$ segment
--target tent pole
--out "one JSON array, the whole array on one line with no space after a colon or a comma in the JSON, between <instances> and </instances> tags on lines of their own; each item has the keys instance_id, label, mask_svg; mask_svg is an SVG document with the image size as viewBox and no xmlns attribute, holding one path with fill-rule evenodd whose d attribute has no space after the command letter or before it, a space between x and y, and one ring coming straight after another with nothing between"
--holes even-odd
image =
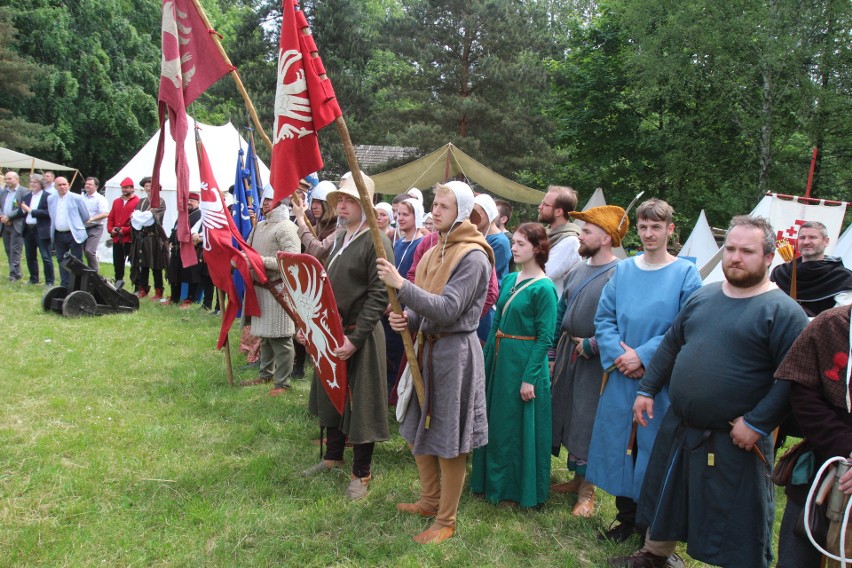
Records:
<instances>
[{"instance_id":1,"label":"tent pole","mask_svg":"<svg viewBox=\"0 0 852 568\"><path fill-rule=\"evenodd\" d=\"M32 176L34 172L34 166L35 158L32 159L32 160L30 172L30 176Z\"/></svg>"},{"instance_id":2,"label":"tent pole","mask_svg":"<svg viewBox=\"0 0 852 568\"><path fill-rule=\"evenodd\" d=\"M69 187L72 187L75 180L79 172L79 170L74 170L74 174L71 181L69 185Z\"/></svg>"},{"instance_id":3,"label":"tent pole","mask_svg":"<svg viewBox=\"0 0 852 568\"><path fill-rule=\"evenodd\" d=\"M230 74L236 85L237 89L243 98L255 126L269 149L272 150L273 145L264 130L261 124L255 108L246 90L236 69L224 49L218 37L203 8L198 0L192 0L201 18L208 30L211 30L211 36L221 55L226 62L231 68Z\"/></svg>"}]
</instances>

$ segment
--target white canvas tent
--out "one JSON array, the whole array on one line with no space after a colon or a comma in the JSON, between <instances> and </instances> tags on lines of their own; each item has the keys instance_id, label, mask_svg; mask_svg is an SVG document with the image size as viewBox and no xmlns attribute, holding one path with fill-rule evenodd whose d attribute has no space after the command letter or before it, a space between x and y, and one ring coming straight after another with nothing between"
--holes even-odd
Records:
<instances>
[{"instance_id":1,"label":"white canvas tent","mask_svg":"<svg viewBox=\"0 0 852 568\"><path fill-rule=\"evenodd\" d=\"M850 225L839 238L834 248L834 255L840 257L847 268L852 269L852 225Z\"/></svg>"},{"instance_id":2,"label":"white canvas tent","mask_svg":"<svg viewBox=\"0 0 852 568\"><path fill-rule=\"evenodd\" d=\"M695 260L696 266L700 268L706 265L712 259L719 249L703 209L702 209L698 219L689 237L679 253L678 257L687 257Z\"/></svg>"},{"instance_id":3,"label":"white canvas tent","mask_svg":"<svg viewBox=\"0 0 852 568\"><path fill-rule=\"evenodd\" d=\"M199 129L199 135L210 160L215 178L221 188L226 189L234 183L239 148L247 149L247 143L231 123L220 126L213 126L197 122L190 117L190 126L185 145L185 149L190 172L190 189L201 187L194 133L196 124ZM128 163L104 184L106 198L110 205L120 194L120 181L129 176L137 186L137 194L142 194L139 190L139 181L152 173L159 135L158 130ZM166 202L166 211L164 217L164 228L169 234L177 218L175 159L175 143L169 134L169 122L164 125L166 129L164 156L160 173L161 197ZM104 240L99 250L99 258L111 263L111 253L104 244L108 237L105 230ZM269 179L269 169L258 159L260 179L266 184Z\"/></svg>"}]
</instances>

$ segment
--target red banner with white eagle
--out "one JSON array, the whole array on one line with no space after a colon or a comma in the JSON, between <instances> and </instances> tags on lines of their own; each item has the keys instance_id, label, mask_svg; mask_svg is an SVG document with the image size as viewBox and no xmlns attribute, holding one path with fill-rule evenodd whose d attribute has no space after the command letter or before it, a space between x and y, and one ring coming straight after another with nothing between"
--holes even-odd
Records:
<instances>
[{"instance_id":1,"label":"red banner with white eagle","mask_svg":"<svg viewBox=\"0 0 852 568\"><path fill-rule=\"evenodd\" d=\"M228 301L223 311L222 322L216 348L221 349L227 338L228 333L240 307L240 301L231 274L232 265L239 271L246 285L244 299L246 316L260 316L260 310L254 290L253 276L261 285L267 282L266 273L262 259L258 253L246 243L236 226L215 180L209 160L200 138L196 134L201 190L200 208L201 216L199 231L203 249L203 257L214 285L228 295Z\"/></svg>"},{"instance_id":2,"label":"red banner with white eagle","mask_svg":"<svg viewBox=\"0 0 852 568\"><path fill-rule=\"evenodd\" d=\"M274 144L271 163L270 182L274 189L276 201L292 195L298 187L299 180L312 173L321 170L323 165L316 132L342 115L331 82L327 77L306 19L296 0L282 0L283 20L279 45L278 76L274 107L275 116L273 126Z\"/></svg>"},{"instance_id":3,"label":"red banner with white eagle","mask_svg":"<svg viewBox=\"0 0 852 568\"><path fill-rule=\"evenodd\" d=\"M160 136L152 176L151 198L152 206L156 207L159 202L159 177L164 151L164 124L166 111L170 122L171 135L176 144L175 167L177 182L177 237L180 244L181 256L184 267L196 264L197 260L191 240L188 220L189 168L184 144L188 133L188 122L186 107L195 100L209 87L232 69L223 56L211 36L214 31L207 28L203 19L192 0L163 0L161 74L158 99L159 103Z\"/></svg>"},{"instance_id":4,"label":"red banner with white eagle","mask_svg":"<svg viewBox=\"0 0 852 568\"><path fill-rule=\"evenodd\" d=\"M345 338L342 322L332 288L325 269L317 259L309 255L278 252L277 257L282 279L282 292L277 298L306 339L305 347L314 362L316 377L338 412L343 415L348 391L347 363L334 354L335 350L343 346Z\"/></svg>"}]
</instances>

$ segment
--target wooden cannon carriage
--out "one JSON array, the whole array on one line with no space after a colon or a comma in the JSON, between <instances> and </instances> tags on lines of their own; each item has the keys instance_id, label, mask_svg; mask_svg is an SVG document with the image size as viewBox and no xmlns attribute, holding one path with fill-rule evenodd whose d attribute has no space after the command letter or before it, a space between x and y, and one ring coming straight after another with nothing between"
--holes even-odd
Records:
<instances>
[{"instance_id":1,"label":"wooden cannon carriage","mask_svg":"<svg viewBox=\"0 0 852 568\"><path fill-rule=\"evenodd\" d=\"M134 294L122 289L123 281L118 281L113 285L95 271L87 266L80 260L67 253L61 264L71 275L71 289L60 286L52 287L45 292L42 299L42 306L45 311L54 311L68 317L90 316L114 313L124 313L136 311L139 307L139 300Z\"/></svg>"}]
</instances>

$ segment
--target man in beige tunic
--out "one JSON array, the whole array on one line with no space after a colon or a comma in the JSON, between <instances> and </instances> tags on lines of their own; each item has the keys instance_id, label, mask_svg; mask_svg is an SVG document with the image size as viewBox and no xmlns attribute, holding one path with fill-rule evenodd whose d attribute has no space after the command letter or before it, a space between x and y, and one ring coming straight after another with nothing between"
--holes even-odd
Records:
<instances>
[{"instance_id":1,"label":"man in beige tunic","mask_svg":"<svg viewBox=\"0 0 852 568\"><path fill-rule=\"evenodd\" d=\"M274 381L273 387L268 394L272 396L278 396L286 392L290 387L290 376L292 371L295 352L293 342L295 327L293 322L273 296L270 291L256 282L255 291L262 315L251 318L251 334L261 338L260 349L260 367L259 376L255 379L242 382L241 386L255 385ZM262 256L267 279L266 287L275 287L278 291L282 286L282 280L277 261L277 252L299 253L300 248L296 225L289 220L287 208L274 202L272 187L268 185L263 195L262 210L266 218L257 224L246 241Z\"/></svg>"},{"instance_id":2,"label":"man in beige tunic","mask_svg":"<svg viewBox=\"0 0 852 568\"><path fill-rule=\"evenodd\" d=\"M347 437L353 449L351 480L344 494L352 500L365 498L371 478L371 463L375 443L389 439L384 331L380 319L388 303L388 296L384 284L379 280L376 265L376 253L362 207L372 203L362 204L352 176L344 176L339 189L328 194L328 203L336 208L342 230L338 231L325 263L329 281L332 287L345 334L344 343L333 352L347 363L348 394L341 417L315 375L312 383L309 404L309 411L319 418L320 427L326 431L327 439L326 451L321 462L302 472L306 476L314 475L343 465L343 455ZM390 241L382 234L382 239L387 257L394 260ZM374 184L369 177L362 175L371 198ZM304 336L299 332L296 340L304 342ZM307 247L315 243L309 240Z\"/></svg>"}]
</instances>

